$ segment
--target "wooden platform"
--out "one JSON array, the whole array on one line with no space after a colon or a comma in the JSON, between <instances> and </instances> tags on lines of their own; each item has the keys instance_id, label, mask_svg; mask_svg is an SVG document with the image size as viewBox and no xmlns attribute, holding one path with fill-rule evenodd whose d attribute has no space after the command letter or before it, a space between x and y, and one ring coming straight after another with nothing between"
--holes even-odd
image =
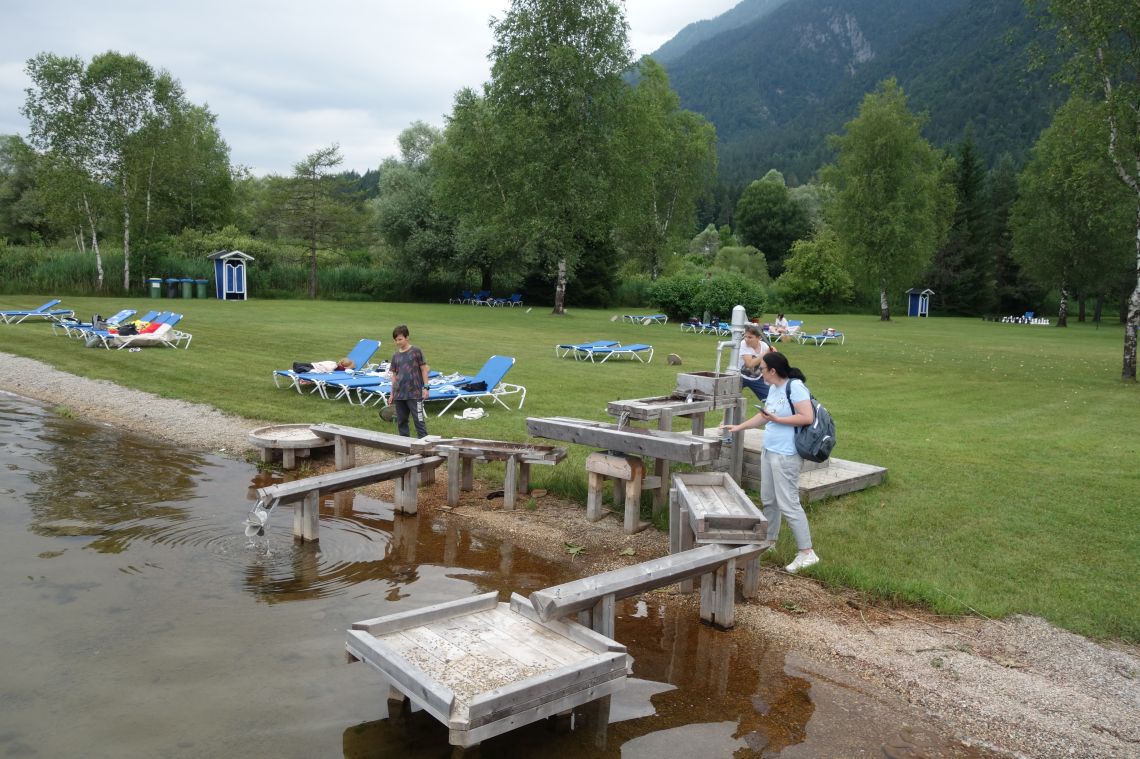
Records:
<instances>
[{"instance_id":1,"label":"wooden platform","mask_svg":"<svg viewBox=\"0 0 1140 759\"><path fill-rule=\"evenodd\" d=\"M805 504L879 485L884 481L888 470L884 467L833 457L822 463L805 461L800 477L800 502ZM759 490L761 453L764 430L747 430L744 442L744 459L741 486L748 490ZM711 467L718 471L727 471L729 464L727 457L722 455ZM715 431L706 431L706 436L716 435Z\"/></svg>"},{"instance_id":2,"label":"wooden platform","mask_svg":"<svg viewBox=\"0 0 1140 759\"><path fill-rule=\"evenodd\" d=\"M380 672L387 685L447 726L451 745L467 747L504 732L614 693L624 686L630 663L624 646L575 622L558 619L542 621L529 601L515 594L510 604L497 603L497 593L491 593L355 623L348 632L346 650L350 660L363 660Z\"/></svg>"}]
</instances>

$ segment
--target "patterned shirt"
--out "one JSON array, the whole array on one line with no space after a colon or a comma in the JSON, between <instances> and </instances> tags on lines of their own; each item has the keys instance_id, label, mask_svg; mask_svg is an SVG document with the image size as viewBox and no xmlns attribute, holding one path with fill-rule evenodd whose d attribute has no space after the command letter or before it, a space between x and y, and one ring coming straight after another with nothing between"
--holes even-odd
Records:
<instances>
[{"instance_id":1,"label":"patterned shirt","mask_svg":"<svg viewBox=\"0 0 1140 759\"><path fill-rule=\"evenodd\" d=\"M422 366L426 363L420 349L412 345L408 350L403 352L397 351L392 357L389 370L393 375L393 392L392 396L394 400L422 400L423 379L422 372Z\"/></svg>"}]
</instances>

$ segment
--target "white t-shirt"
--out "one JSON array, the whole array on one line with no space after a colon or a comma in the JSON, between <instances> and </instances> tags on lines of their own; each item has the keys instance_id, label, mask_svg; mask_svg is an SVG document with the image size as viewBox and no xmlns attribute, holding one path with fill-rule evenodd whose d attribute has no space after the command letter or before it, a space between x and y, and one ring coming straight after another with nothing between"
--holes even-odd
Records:
<instances>
[{"instance_id":1,"label":"white t-shirt","mask_svg":"<svg viewBox=\"0 0 1140 759\"><path fill-rule=\"evenodd\" d=\"M762 340L760 341L759 348L755 350L748 345L746 340L741 340L739 353L740 359L738 368L743 369L745 366L744 358L747 356L762 356L771 350L767 343Z\"/></svg>"}]
</instances>

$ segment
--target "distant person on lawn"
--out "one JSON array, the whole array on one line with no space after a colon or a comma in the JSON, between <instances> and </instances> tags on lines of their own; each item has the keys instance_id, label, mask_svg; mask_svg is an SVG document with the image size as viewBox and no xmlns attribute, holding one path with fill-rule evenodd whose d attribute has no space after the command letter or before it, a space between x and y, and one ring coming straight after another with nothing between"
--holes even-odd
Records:
<instances>
[{"instance_id":1,"label":"distant person on lawn","mask_svg":"<svg viewBox=\"0 0 1140 759\"><path fill-rule=\"evenodd\" d=\"M424 402L428 396L428 380L430 368L426 362L420 349L409 342L409 331L407 325L399 325L393 329L392 335L397 349L390 362L389 371L392 383L392 402L395 409L398 431L401 436L409 436L408 417L412 417L418 437L422 438L427 436L424 408Z\"/></svg>"}]
</instances>

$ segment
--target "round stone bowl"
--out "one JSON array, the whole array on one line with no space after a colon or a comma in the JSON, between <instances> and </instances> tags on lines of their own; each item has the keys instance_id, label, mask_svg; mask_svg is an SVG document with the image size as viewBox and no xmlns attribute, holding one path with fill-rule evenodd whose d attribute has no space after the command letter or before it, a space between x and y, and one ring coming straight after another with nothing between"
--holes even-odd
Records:
<instances>
[{"instance_id":1,"label":"round stone bowl","mask_svg":"<svg viewBox=\"0 0 1140 759\"><path fill-rule=\"evenodd\" d=\"M321 437L313 433L308 424L284 424L267 426L253 430L248 433L249 442L261 450L261 459L263 463L270 463L273 459L275 451L280 451L283 469L295 469L297 456L308 456L312 449L330 447L334 445L333 441Z\"/></svg>"}]
</instances>

